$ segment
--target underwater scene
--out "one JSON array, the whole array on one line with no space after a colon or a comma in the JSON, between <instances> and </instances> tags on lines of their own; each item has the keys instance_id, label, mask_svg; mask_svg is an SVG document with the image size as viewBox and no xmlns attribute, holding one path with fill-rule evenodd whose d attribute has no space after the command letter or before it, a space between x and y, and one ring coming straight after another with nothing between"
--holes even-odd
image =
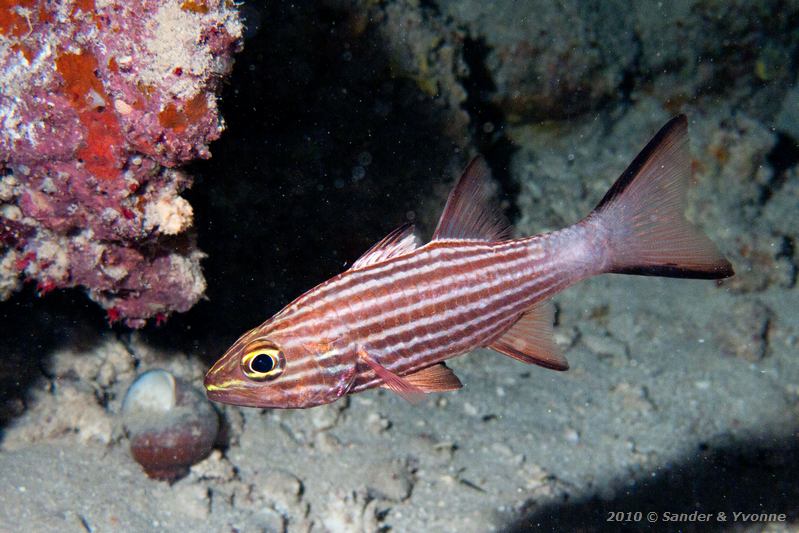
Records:
<instances>
[{"instance_id":1,"label":"underwater scene","mask_svg":"<svg viewBox=\"0 0 799 533\"><path fill-rule=\"evenodd\" d=\"M258 532L799 531L799 2L782 0L579 1L371 0L272 1L184 0L2 0L0 15L0 531L118 532Z\"/></svg>"}]
</instances>

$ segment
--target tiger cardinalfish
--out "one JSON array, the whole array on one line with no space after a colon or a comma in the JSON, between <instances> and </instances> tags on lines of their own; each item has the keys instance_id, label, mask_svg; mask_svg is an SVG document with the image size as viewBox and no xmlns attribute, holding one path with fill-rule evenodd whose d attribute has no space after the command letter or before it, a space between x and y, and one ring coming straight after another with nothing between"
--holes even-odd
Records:
<instances>
[{"instance_id":1,"label":"tiger cardinalfish","mask_svg":"<svg viewBox=\"0 0 799 533\"><path fill-rule=\"evenodd\" d=\"M372 247L347 270L303 294L263 324L243 334L206 374L205 387L211 400L244 406L282 408L305 408L331 402L345 395L376 387L387 388L414 402L426 393L455 390L463 385L443 361L479 347L486 347L523 362L565 371L569 365L553 340L553 306L547 298L573 284L596 274L615 273L685 278L718 279L733 275L732 267L708 238L684 218L685 195L690 173L686 117L680 115L666 124L638 155L588 216L571 227L531 237L510 239L510 228L492 204L488 168L479 156L471 162L451 192L431 241L420 246L410 225L401 226Z\"/></svg>"}]
</instances>

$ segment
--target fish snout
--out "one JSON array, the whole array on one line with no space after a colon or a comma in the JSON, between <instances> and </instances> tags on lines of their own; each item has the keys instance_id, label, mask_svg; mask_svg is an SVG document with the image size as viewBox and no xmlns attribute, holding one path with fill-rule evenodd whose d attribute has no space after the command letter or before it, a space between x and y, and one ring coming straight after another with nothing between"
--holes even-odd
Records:
<instances>
[{"instance_id":1,"label":"fish snout","mask_svg":"<svg viewBox=\"0 0 799 533\"><path fill-rule=\"evenodd\" d=\"M204 386L209 395L214 392L223 390L230 387L230 385L240 380L240 378L237 374L239 363L239 358L237 353L229 351L215 362L207 372L204 379Z\"/></svg>"},{"instance_id":2,"label":"fish snout","mask_svg":"<svg viewBox=\"0 0 799 533\"><path fill-rule=\"evenodd\" d=\"M214 379L210 369L205 375L203 383L204 387L209 394L213 391L214 383Z\"/></svg>"}]
</instances>

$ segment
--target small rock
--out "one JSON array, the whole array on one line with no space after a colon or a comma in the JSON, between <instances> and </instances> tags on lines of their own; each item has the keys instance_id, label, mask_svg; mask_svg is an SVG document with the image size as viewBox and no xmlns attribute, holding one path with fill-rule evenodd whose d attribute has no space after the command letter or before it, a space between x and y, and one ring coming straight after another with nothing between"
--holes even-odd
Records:
<instances>
[{"instance_id":1,"label":"small rock","mask_svg":"<svg viewBox=\"0 0 799 533\"><path fill-rule=\"evenodd\" d=\"M413 486L411 476L404 465L394 462L374 466L371 470L367 484L369 496L396 502L403 501L409 497Z\"/></svg>"},{"instance_id":2,"label":"small rock","mask_svg":"<svg viewBox=\"0 0 799 533\"><path fill-rule=\"evenodd\" d=\"M542 467L536 464L527 464L521 468L520 473L525 480L525 489L532 492L538 492L544 487L548 485L550 476Z\"/></svg>"},{"instance_id":3,"label":"small rock","mask_svg":"<svg viewBox=\"0 0 799 533\"><path fill-rule=\"evenodd\" d=\"M350 533L356 531L366 531L364 521L366 506L366 499L363 495L356 493L348 493L345 495L331 495L328 497L327 504L320 517L324 531L331 533ZM366 520L366 522L371 522L371 520Z\"/></svg>"},{"instance_id":4,"label":"small rock","mask_svg":"<svg viewBox=\"0 0 799 533\"><path fill-rule=\"evenodd\" d=\"M34 442L66 436L74 437L80 443L94 442L107 445L112 439L114 423L106 410L97 403L93 389L89 385L82 382L59 381L52 390L46 389L35 391L32 397L37 409L27 411L3 435L2 450L12 450L30 446Z\"/></svg>"},{"instance_id":5,"label":"small rock","mask_svg":"<svg viewBox=\"0 0 799 533\"><path fill-rule=\"evenodd\" d=\"M391 508L388 502L378 499L374 499L368 503L364 509L363 516L363 532L374 532L383 531L387 528L382 524Z\"/></svg>"},{"instance_id":6,"label":"small rock","mask_svg":"<svg viewBox=\"0 0 799 533\"><path fill-rule=\"evenodd\" d=\"M557 345L565 350L573 346L579 337L579 331L574 327L559 327L555 329L553 336L556 345Z\"/></svg>"},{"instance_id":7,"label":"small rock","mask_svg":"<svg viewBox=\"0 0 799 533\"><path fill-rule=\"evenodd\" d=\"M264 475L261 482L258 483L258 489L260 496L264 501L278 509L286 512L295 507L300 502L303 491L303 485L300 479L290 473L279 470L274 470Z\"/></svg>"},{"instance_id":8,"label":"small rock","mask_svg":"<svg viewBox=\"0 0 799 533\"><path fill-rule=\"evenodd\" d=\"M639 385L634 385L626 382L622 382L612 388L611 392L621 397L621 400L625 411L639 413L645 413L653 410L654 406L649 398L646 388Z\"/></svg>"},{"instance_id":9,"label":"small rock","mask_svg":"<svg viewBox=\"0 0 799 533\"><path fill-rule=\"evenodd\" d=\"M341 443L338 438L326 432L320 432L314 438L314 446L320 451L324 453L333 453L337 451L341 448Z\"/></svg>"},{"instance_id":10,"label":"small rock","mask_svg":"<svg viewBox=\"0 0 799 533\"><path fill-rule=\"evenodd\" d=\"M571 428L567 428L564 432L564 437L567 442L573 445L579 444L580 438L579 433L575 429Z\"/></svg>"},{"instance_id":11,"label":"small rock","mask_svg":"<svg viewBox=\"0 0 799 533\"><path fill-rule=\"evenodd\" d=\"M333 428L337 423L340 417L342 410L346 408L345 400L317 407L311 411L311 421L315 429L321 431L327 430Z\"/></svg>"},{"instance_id":12,"label":"small rock","mask_svg":"<svg viewBox=\"0 0 799 533\"><path fill-rule=\"evenodd\" d=\"M201 479L208 479L223 482L228 482L234 479L236 475L234 467L227 458L225 458L219 450L213 450L209 456L204 460L192 466L190 470L193 477Z\"/></svg>"},{"instance_id":13,"label":"small rock","mask_svg":"<svg viewBox=\"0 0 799 533\"><path fill-rule=\"evenodd\" d=\"M496 453L505 457L509 457L513 455L513 450L506 444L500 442L496 442L491 445L491 450Z\"/></svg>"},{"instance_id":14,"label":"small rock","mask_svg":"<svg viewBox=\"0 0 799 533\"><path fill-rule=\"evenodd\" d=\"M585 334L581 338L587 348L601 358L610 358L617 362L621 362L628 359L628 350L626 345L620 341L610 336L606 335Z\"/></svg>"},{"instance_id":15,"label":"small rock","mask_svg":"<svg viewBox=\"0 0 799 533\"><path fill-rule=\"evenodd\" d=\"M754 362L761 360L766 356L768 345L768 331L772 315L772 311L761 302L754 300L744 300L733 307L727 316L717 321L718 327L716 337L723 353Z\"/></svg>"},{"instance_id":16,"label":"small rock","mask_svg":"<svg viewBox=\"0 0 799 533\"><path fill-rule=\"evenodd\" d=\"M388 430L392 425L391 421L384 416L376 412L370 412L367 416L367 426L371 432L377 434L382 433Z\"/></svg>"},{"instance_id":17,"label":"small rock","mask_svg":"<svg viewBox=\"0 0 799 533\"><path fill-rule=\"evenodd\" d=\"M253 531L262 532L279 532L286 531L286 518L276 510L269 507L263 507L253 512L250 516L248 521L253 527Z\"/></svg>"},{"instance_id":18,"label":"small rock","mask_svg":"<svg viewBox=\"0 0 799 533\"><path fill-rule=\"evenodd\" d=\"M210 498L208 494L208 489L205 485L197 483L181 483L174 486L173 492L175 501L176 510L185 515L204 519L208 518L210 511Z\"/></svg>"},{"instance_id":19,"label":"small rock","mask_svg":"<svg viewBox=\"0 0 799 533\"><path fill-rule=\"evenodd\" d=\"M132 379L135 374L135 360L122 343L115 339L107 338L95 349L87 353L77 353L69 350L56 353L53 358L53 373L58 377L75 376L81 380L101 388L106 388L123 379Z\"/></svg>"}]
</instances>

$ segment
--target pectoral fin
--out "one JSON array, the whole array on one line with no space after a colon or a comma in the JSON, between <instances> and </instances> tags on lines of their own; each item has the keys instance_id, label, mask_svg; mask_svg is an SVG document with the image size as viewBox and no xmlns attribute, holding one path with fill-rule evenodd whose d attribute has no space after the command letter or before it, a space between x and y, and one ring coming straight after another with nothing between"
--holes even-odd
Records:
<instances>
[{"instance_id":1,"label":"pectoral fin","mask_svg":"<svg viewBox=\"0 0 799 533\"><path fill-rule=\"evenodd\" d=\"M527 310L514 325L499 338L490 344L489 348L528 364L535 364L556 370L565 370L569 368L568 362L554 342L553 332L554 314L554 305L549 301L544 301Z\"/></svg>"},{"instance_id":2,"label":"pectoral fin","mask_svg":"<svg viewBox=\"0 0 799 533\"><path fill-rule=\"evenodd\" d=\"M375 373L384 383L384 387L396 393L412 404L417 404L423 399L425 392L421 388L402 377L392 372L381 365L376 361L362 348L358 348L358 354L360 359L372 369Z\"/></svg>"}]
</instances>

